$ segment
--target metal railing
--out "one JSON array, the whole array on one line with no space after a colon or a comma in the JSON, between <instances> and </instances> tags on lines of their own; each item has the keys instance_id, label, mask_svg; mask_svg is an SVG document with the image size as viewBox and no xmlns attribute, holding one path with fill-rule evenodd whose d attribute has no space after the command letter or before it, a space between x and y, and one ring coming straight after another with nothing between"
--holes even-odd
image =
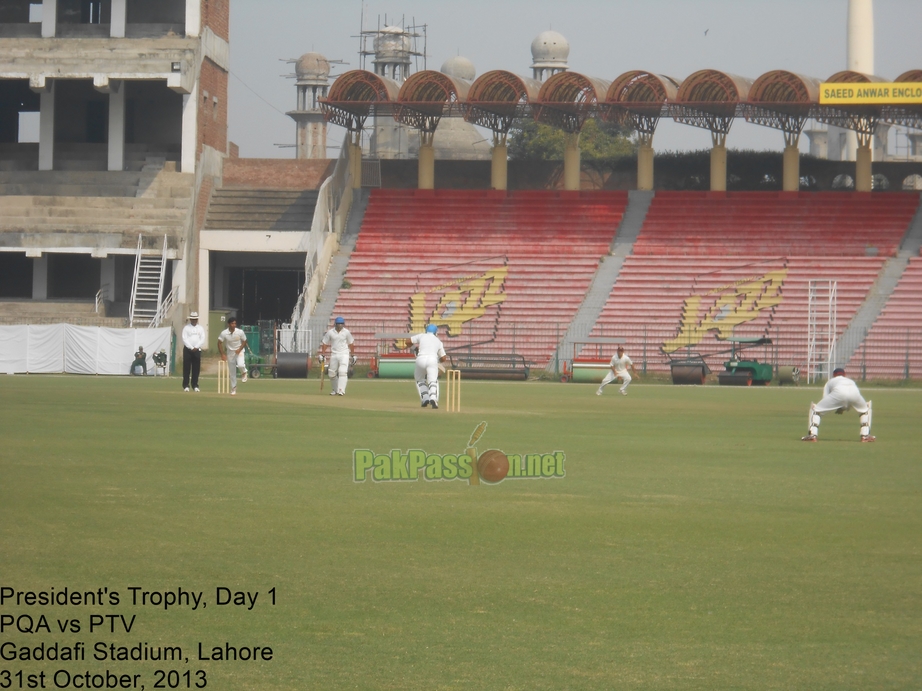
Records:
<instances>
[{"instance_id":1,"label":"metal railing","mask_svg":"<svg viewBox=\"0 0 922 691\"><path fill-rule=\"evenodd\" d=\"M677 341L675 320L662 321L652 320L641 326L624 327L600 325L580 330L572 336L576 346L560 347L569 325L564 322L556 323L514 322L498 319L486 324L482 319L465 325L453 336L443 326L438 333L448 353L497 354L520 354L534 367L544 367L549 375L559 374L574 357L608 359L614 354L610 346L579 344L581 340L598 337L624 338L626 351L640 372L669 374L671 362L692 353L702 356L715 372L724 369L724 362L730 360L731 342L718 340L710 334L699 342L689 342L670 353L663 353L663 343ZM922 329L878 328L861 336L850 362L835 361L832 366L844 366L851 377L858 379L910 380L922 378ZM768 336L772 343L744 349L744 357L772 365L776 372L783 366L792 366L804 371L807 363L808 339L803 325L787 326L775 323L765 334L764 325L758 333L740 328L734 335L748 337ZM412 331L406 319L364 319L352 317L346 325L356 339L356 353L360 360L366 361L376 355L391 352L400 345L394 341L376 341L375 333L405 333ZM328 325L313 335L315 343L330 326Z\"/></svg>"},{"instance_id":2,"label":"metal railing","mask_svg":"<svg viewBox=\"0 0 922 691\"><path fill-rule=\"evenodd\" d=\"M344 146L331 176L320 187L311 227L304 245L306 254L304 287L295 304L290 323L296 330L306 324L321 293L332 258L332 251L325 252L327 240L333 235L341 237L352 202L352 177L350 171L348 147Z\"/></svg>"},{"instance_id":3,"label":"metal railing","mask_svg":"<svg viewBox=\"0 0 922 691\"><path fill-rule=\"evenodd\" d=\"M166 320L175 305L174 292L171 290L169 294L161 301L153 318L149 324L149 328L154 328L159 327L162 322Z\"/></svg>"},{"instance_id":4,"label":"metal railing","mask_svg":"<svg viewBox=\"0 0 922 691\"><path fill-rule=\"evenodd\" d=\"M101 310L105 312L105 302L109 300L110 290L110 284L103 284L96 294L95 299L95 304L94 308L96 314L99 314Z\"/></svg>"}]
</instances>

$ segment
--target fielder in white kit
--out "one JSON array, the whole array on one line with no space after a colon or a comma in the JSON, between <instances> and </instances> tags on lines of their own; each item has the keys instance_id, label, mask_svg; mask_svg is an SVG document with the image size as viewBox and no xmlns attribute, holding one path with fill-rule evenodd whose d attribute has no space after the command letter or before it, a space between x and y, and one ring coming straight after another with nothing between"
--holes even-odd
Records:
<instances>
[{"instance_id":1,"label":"fielder in white kit","mask_svg":"<svg viewBox=\"0 0 922 691\"><path fill-rule=\"evenodd\" d=\"M443 345L437 334L438 329L436 325L431 324L426 327L426 333L414 335L411 339L411 344L417 348L417 355L415 365L415 378L420 396L422 408L430 405L432 409L438 409L439 391L438 375L440 367L439 363L448 360Z\"/></svg>"},{"instance_id":2,"label":"fielder in white kit","mask_svg":"<svg viewBox=\"0 0 922 691\"><path fill-rule=\"evenodd\" d=\"M822 413L833 411L837 414L842 414L852 408L859 413L860 431L860 442L873 442L877 438L869 434L870 430L872 411L872 402L863 398L855 382L845 376L845 370L837 367L833 372L833 377L826 383L823 393L823 397L819 403L811 403L809 415L808 434L801 439L807 442L816 442Z\"/></svg>"},{"instance_id":3,"label":"fielder in white kit","mask_svg":"<svg viewBox=\"0 0 922 691\"><path fill-rule=\"evenodd\" d=\"M348 369L350 365L354 365L356 360L354 354L354 339L351 333L345 327L345 319L339 315L334 322L334 328L328 331L322 338L319 358L322 366L328 351L331 353L329 367L329 374L333 388L329 395L344 396L348 379Z\"/></svg>"},{"instance_id":4,"label":"fielder in white kit","mask_svg":"<svg viewBox=\"0 0 922 691\"><path fill-rule=\"evenodd\" d=\"M632 380L631 374L627 370L635 371L631 360L625 353L623 346L618 346L617 355L613 356L610 362L610 366L611 370L607 373L595 395L601 395L605 386L617 379L621 379L622 383L620 390L621 395L627 395L627 389Z\"/></svg>"}]
</instances>

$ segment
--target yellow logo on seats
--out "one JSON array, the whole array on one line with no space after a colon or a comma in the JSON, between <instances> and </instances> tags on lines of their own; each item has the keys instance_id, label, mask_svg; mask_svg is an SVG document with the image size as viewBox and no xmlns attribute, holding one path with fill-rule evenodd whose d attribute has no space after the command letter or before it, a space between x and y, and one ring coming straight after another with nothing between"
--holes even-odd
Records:
<instances>
[{"instance_id":1,"label":"yellow logo on seats","mask_svg":"<svg viewBox=\"0 0 922 691\"><path fill-rule=\"evenodd\" d=\"M509 267L502 265L485 271L481 273L459 277L413 294L410 299L410 332L421 332L428 323L447 327L448 335L452 337L461 335L464 324L480 318L487 314L488 308L502 303L505 299L504 287ZM427 306L427 300L429 296L436 296L436 304L431 310ZM444 277L444 269L440 274Z\"/></svg>"},{"instance_id":2,"label":"yellow logo on seats","mask_svg":"<svg viewBox=\"0 0 922 691\"><path fill-rule=\"evenodd\" d=\"M732 336L735 327L757 319L764 310L772 309L782 302L781 288L788 270L783 268L770 271L759 278L747 278L698 294L692 294L685 300L677 337L663 342L662 351L668 354L681 348L694 346L700 343L709 332L716 331L716 337L722 340Z\"/></svg>"}]
</instances>

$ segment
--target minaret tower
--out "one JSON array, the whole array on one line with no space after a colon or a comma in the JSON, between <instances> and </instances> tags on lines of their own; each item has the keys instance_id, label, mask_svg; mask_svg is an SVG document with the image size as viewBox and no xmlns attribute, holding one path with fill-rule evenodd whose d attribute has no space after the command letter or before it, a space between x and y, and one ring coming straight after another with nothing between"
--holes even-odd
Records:
<instances>
[{"instance_id":1,"label":"minaret tower","mask_svg":"<svg viewBox=\"0 0 922 691\"><path fill-rule=\"evenodd\" d=\"M311 52L301 56L296 63L297 109L286 113L297 122L296 159L327 159L327 126L321 111L319 98L326 98L329 86L330 63L322 54Z\"/></svg>"}]
</instances>

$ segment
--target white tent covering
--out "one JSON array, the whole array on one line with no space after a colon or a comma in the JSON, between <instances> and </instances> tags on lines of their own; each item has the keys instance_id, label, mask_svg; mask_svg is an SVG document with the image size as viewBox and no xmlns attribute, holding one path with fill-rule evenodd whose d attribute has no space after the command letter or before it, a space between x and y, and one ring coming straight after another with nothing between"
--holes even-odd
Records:
<instances>
[{"instance_id":1,"label":"white tent covering","mask_svg":"<svg viewBox=\"0 0 922 691\"><path fill-rule=\"evenodd\" d=\"M154 370L152 355L162 349L170 352L171 328L123 329L56 324L52 325L26 325L0 326L0 373L14 374L23 373L61 373L115 375L128 375L138 346L142 346L148 355L147 362L148 373L152 374Z\"/></svg>"}]
</instances>

